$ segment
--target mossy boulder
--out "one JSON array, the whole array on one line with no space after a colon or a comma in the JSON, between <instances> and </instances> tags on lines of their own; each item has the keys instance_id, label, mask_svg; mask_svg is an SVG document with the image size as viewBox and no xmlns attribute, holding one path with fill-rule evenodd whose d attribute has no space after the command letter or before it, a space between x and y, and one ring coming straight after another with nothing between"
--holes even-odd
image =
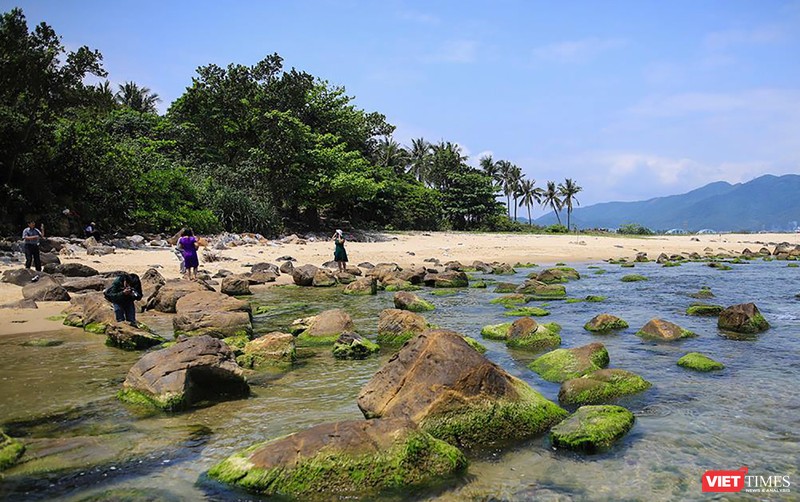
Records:
<instances>
[{"instance_id":1,"label":"mossy boulder","mask_svg":"<svg viewBox=\"0 0 800 502\"><path fill-rule=\"evenodd\" d=\"M172 411L185 409L206 401L218 401L241 398L249 395L249 387L231 349L219 339L205 335L193 337L181 337L175 345L146 354L129 370L122 389L117 395L119 399L130 403Z\"/></svg>"},{"instance_id":2,"label":"mossy boulder","mask_svg":"<svg viewBox=\"0 0 800 502\"><path fill-rule=\"evenodd\" d=\"M477 289L485 289L489 286L487 282L483 280L478 280L480 281L475 281L470 283L470 288Z\"/></svg>"},{"instance_id":3,"label":"mossy boulder","mask_svg":"<svg viewBox=\"0 0 800 502\"><path fill-rule=\"evenodd\" d=\"M603 343L592 343L587 345L570 349L557 349L541 356L528 365L528 368L540 375L545 380L559 383L569 379L580 377L588 373L607 367L609 363L609 355Z\"/></svg>"},{"instance_id":4,"label":"mossy boulder","mask_svg":"<svg viewBox=\"0 0 800 502\"><path fill-rule=\"evenodd\" d=\"M512 324L511 322L501 324L484 326L481 330L481 334L483 338L495 340L508 340L508 334Z\"/></svg>"},{"instance_id":5,"label":"mossy boulder","mask_svg":"<svg viewBox=\"0 0 800 502\"><path fill-rule=\"evenodd\" d=\"M465 272L456 270L446 270L446 271L434 274L430 274L425 275L424 280L425 285L440 288L457 288L468 287L469 283L468 277Z\"/></svg>"},{"instance_id":6,"label":"mossy boulder","mask_svg":"<svg viewBox=\"0 0 800 502\"><path fill-rule=\"evenodd\" d=\"M71 298L69 306L62 313L66 315L63 321L64 325L83 328L86 331L98 334L104 334L107 327L115 323L116 319L112 304L105 299L102 292L94 292L81 295L77 295Z\"/></svg>"},{"instance_id":7,"label":"mossy boulder","mask_svg":"<svg viewBox=\"0 0 800 502\"><path fill-rule=\"evenodd\" d=\"M531 280L529 279L517 288L516 292L524 294L533 295L533 299L559 299L566 298L566 288L561 284L548 284L535 280Z\"/></svg>"},{"instance_id":8,"label":"mossy boulder","mask_svg":"<svg viewBox=\"0 0 800 502\"><path fill-rule=\"evenodd\" d=\"M708 299L716 297L708 286L703 286L700 290L694 293L689 294L690 297L698 299Z\"/></svg>"},{"instance_id":9,"label":"mossy boulder","mask_svg":"<svg viewBox=\"0 0 800 502\"><path fill-rule=\"evenodd\" d=\"M597 315L585 324L583 329L595 333L607 333L614 330L625 329L629 327L628 323L624 320L616 316L605 313Z\"/></svg>"},{"instance_id":10,"label":"mossy boulder","mask_svg":"<svg viewBox=\"0 0 800 502\"><path fill-rule=\"evenodd\" d=\"M397 309L385 309L379 315L377 340L380 345L401 345L410 339L428 329L429 325L423 316L413 312Z\"/></svg>"},{"instance_id":11,"label":"mossy boulder","mask_svg":"<svg viewBox=\"0 0 800 502\"><path fill-rule=\"evenodd\" d=\"M208 335L220 339L243 334L250 336L252 332L252 318L251 307L248 302L219 293L208 291L198 291L182 296L176 303L175 309L177 314L173 320L173 327L176 335L184 335L191 336Z\"/></svg>"},{"instance_id":12,"label":"mossy boulder","mask_svg":"<svg viewBox=\"0 0 800 502\"><path fill-rule=\"evenodd\" d=\"M531 297L527 295L516 293L511 294L507 294L497 298L490 300L490 304L498 304L502 305L507 308L513 308L514 306L524 304L530 301Z\"/></svg>"},{"instance_id":13,"label":"mossy boulder","mask_svg":"<svg viewBox=\"0 0 800 502\"><path fill-rule=\"evenodd\" d=\"M6 435L1 429L0 432L0 471L4 470L15 464L25 451L25 447L23 443Z\"/></svg>"},{"instance_id":14,"label":"mossy boulder","mask_svg":"<svg viewBox=\"0 0 800 502\"><path fill-rule=\"evenodd\" d=\"M702 304L694 304L687 308L686 313L687 315L696 316L702 316L711 317L718 316L724 309L724 307L718 305Z\"/></svg>"},{"instance_id":15,"label":"mossy boulder","mask_svg":"<svg viewBox=\"0 0 800 502\"><path fill-rule=\"evenodd\" d=\"M487 348L475 339L468 336L463 336L464 341L471 347L483 355L487 350Z\"/></svg>"},{"instance_id":16,"label":"mossy boulder","mask_svg":"<svg viewBox=\"0 0 800 502\"><path fill-rule=\"evenodd\" d=\"M209 285L202 281L191 281L179 279L167 280L150 295L147 299L145 307L148 310L154 310L166 313L176 313L177 303L182 297L192 293L205 291L214 292L213 288Z\"/></svg>"},{"instance_id":17,"label":"mossy boulder","mask_svg":"<svg viewBox=\"0 0 800 502\"><path fill-rule=\"evenodd\" d=\"M673 341L691 337L696 337L696 334L673 323L660 319L654 318L649 321L635 334L646 340L669 341Z\"/></svg>"},{"instance_id":18,"label":"mossy boulder","mask_svg":"<svg viewBox=\"0 0 800 502\"><path fill-rule=\"evenodd\" d=\"M574 268L566 267L559 267L555 268L551 268L543 270L536 275L536 280L548 284L565 283L574 280L580 279L580 274Z\"/></svg>"},{"instance_id":19,"label":"mossy boulder","mask_svg":"<svg viewBox=\"0 0 800 502\"><path fill-rule=\"evenodd\" d=\"M512 275L516 273L514 269L510 264L504 263L500 263L492 266L492 273L496 275Z\"/></svg>"},{"instance_id":20,"label":"mossy boulder","mask_svg":"<svg viewBox=\"0 0 800 502\"><path fill-rule=\"evenodd\" d=\"M435 306L431 303L410 292L396 292L393 298L394 305L397 309L406 310L413 312L422 312L435 310Z\"/></svg>"},{"instance_id":21,"label":"mossy boulder","mask_svg":"<svg viewBox=\"0 0 800 502\"><path fill-rule=\"evenodd\" d=\"M421 429L452 444L469 448L529 438L539 434L565 417L565 411L539 394L524 382L514 377L469 346L460 334L446 330L429 330L409 341L362 389L358 398L358 406L367 418L384 418L407 417L420 425Z\"/></svg>"},{"instance_id":22,"label":"mossy boulder","mask_svg":"<svg viewBox=\"0 0 800 502\"><path fill-rule=\"evenodd\" d=\"M718 328L724 330L736 333L751 334L758 333L767 330L770 326L757 307L754 303L745 303L731 306L723 310L719 315L718 324Z\"/></svg>"},{"instance_id":23,"label":"mossy boulder","mask_svg":"<svg viewBox=\"0 0 800 502\"><path fill-rule=\"evenodd\" d=\"M37 338L37 339L28 340L20 344L21 346L30 347L50 347L62 345L64 342L63 340L49 339L41 339Z\"/></svg>"},{"instance_id":24,"label":"mossy boulder","mask_svg":"<svg viewBox=\"0 0 800 502\"><path fill-rule=\"evenodd\" d=\"M144 350L164 343L166 340L162 337L152 332L143 325L140 324L135 327L126 322L117 322L108 325L105 331L106 339L106 345L119 348L125 350Z\"/></svg>"},{"instance_id":25,"label":"mossy boulder","mask_svg":"<svg viewBox=\"0 0 800 502\"><path fill-rule=\"evenodd\" d=\"M637 282L650 280L648 278L642 275L638 274L630 274L623 276L621 279L622 282Z\"/></svg>"},{"instance_id":26,"label":"mossy boulder","mask_svg":"<svg viewBox=\"0 0 800 502\"><path fill-rule=\"evenodd\" d=\"M417 291L421 289L421 286L415 285L408 281L403 280L394 278L380 283L386 291L392 292L403 291Z\"/></svg>"},{"instance_id":27,"label":"mossy boulder","mask_svg":"<svg viewBox=\"0 0 800 502\"><path fill-rule=\"evenodd\" d=\"M295 337L289 333L271 332L250 341L243 347L242 354L236 358L237 363L244 368L259 370L271 369L284 370L290 369L297 359Z\"/></svg>"},{"instance_id":28,"label":"mossy boulder","mask_svg":"<svg viewBox=\"0 0 800 502\"><path fill-rule=\"evenodd\" d=\"M347 360L358 360L367 358L370 355L380 351L379 345L355 333L349 332L341 334L333 346L333 358Z\"/></svg>"},{"instance_id":29,"label":"mossy boulder","mask_svg":"<svg viewBox=\"0 0 800 502\"><path fill-rule=\"evenodd\" d=\"M619 369L601 369L575 379L571 379L562 383L558 397L560 403L567 405L579 405L603 403L613 399L643 391L651 387L651 383L634 373Z\"/></svg>"},{"instance_id":30,"label":"mossy boulder","mask_svg":"<svg viewBox=\"0 0 800 502\"><path fill-rule=\"evenodd\" d=\"M633 427L635 419L633 413L623 407L611 405L591 405L581 407L572 415L551 430L551 440L554 447L578 451L592 454L608 449L613 443L621 438Z\"/></svg>"},{"instance_id":31,"label":"mossy boulder","mask_svg":"<svg viewBox=\"0 0 800 502\"><path fill-rule=\"evenodd\" d=\"M549 325L539 325L536 321L529 317L523 317L513 322L509 330L506 345L511 348L514 348L535 351L539 351L557 347L561 344L561 338L557 332L561 329L556 330L552 323Z\"/></svg>"},{"instance_id":32,"label":"mossy boulder","mask_svg":"<svg viewBox=\"0 0 800 502\"><path fill-rule=\"evenodd\" d=\"M378 286L377 281L374 277L362 277L348 284L343 288L342 293L347 295L360 296L376 295Z\"/></svg>"},{"instance_id":33,"label":"mossy boulder","mask_svg":"<svg viewBox=\"0 0 800 502\"><path fill-rule=\"evenodd\" d=\"M550 314L550 312L544 309L537 307L519 307L512 310L505 312L503 315L512 317L515 316L530 316L539 317L546 316Z\"/></svg>"},{"instance_id":34,"label":"mossy boulder","mask_svg":"<svg viewBox=\"0 0 800 502\"><path fill-rule=\"evenodd\" d=\"M323 500L378 497L381 492L419 489L429 484L435 484L466 469L467 461L464 455L456 448L423 432L411 420L399 419L357 420L319 425L298 433L251 447L213 466L208 472L209 477L257 494L302 500Z\"/></svg>"},{"instance_id":35,"label":"mossy boulder","mask_svg":"<svg viewBox=\"0 0 800 502\"><path fill-rule=\"evenodd\" d=\"M686 368L702 372L707 372L715 370L720 370L725 368L724 364L716 361L702 354L694 352L686 354L677 361L677 365Z\"/></svg>"},{"instance_id":36,"label":"mossy boulder","mask_svg":"<svg viewBox=\"0 0 800 502\"><path fill-rule=\"evenodd\" d=\"M496 293L511 293L515 292L518 286L517 284L502 282L496 284L494 291Z\"/></svg>"},{"instance_id":37,"label":"mossy boulder","mask_svg":"<svg viewBox=\"0 0 800 502\"><path fill-rule=\"evenodd\" d=\"M291 332L297 335L296 341L298 346L314 346L333 345L341 334L346 332L350 332L354 330L354 325L352 319L348 313L341 309L333 309L322 312L315 316L294 320L290 327Z\"/></svg>"}]
</instances>

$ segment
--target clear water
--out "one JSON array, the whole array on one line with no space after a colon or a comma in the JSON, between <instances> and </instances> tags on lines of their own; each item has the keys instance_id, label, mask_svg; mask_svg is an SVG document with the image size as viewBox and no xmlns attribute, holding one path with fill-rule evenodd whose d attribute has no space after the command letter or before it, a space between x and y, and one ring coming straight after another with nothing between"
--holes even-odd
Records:
<instances>
[{"instance_id":1,"label":"clear water","mask_svg":"<svg viewBox=\"0 0 800 502\"><path fill-rule=\"evenodd\" d=\"M611 366L637 372L655 385L647 392L618 401L636 414L635 428L608 452L590 457L551 449L544 435L504 451L491 451L471 460L468 474L448 488L434 493L411 493L399 498L410 500L674 500L715 498L702 495L699 481L704 470L750 468L750 474L791 476L792 494L763 496L767 499L798 497L800 446L800 299L800 270L784 263L755 261L724 272L694 263L672 268L640 263L633 269L600 263L606 274L598 275L585 264L576 266L583 279L566 284L569 297L608 296L604 303L547 302L551 315L540 320L561 323L564 348L602 340L611 355ZM389 352L364 361L335 361L326 350L302 351L301 365L283 376L251 374L252 397L178 414L142 414L117 402L113 397L138 354L105 347L103 337L70 330L53 336L66 342L56 347L22 347L20 343L37 335L0 338L0 425L21 438L41 457L8 470L0 484L0 498L11 500L77 500L112 489L142 489L161 500L259 500L255 497L209 481L202 475L210 466L242 448L329 421L363 418L355 403L359 390L390 356ZM502 306L489 304L497 295L490 289L465 289L452 296L432 296L429 289L417 293L435 303L437 310L425 315L433 323L479 339L488 349L486 356L554 401L559 385L546 382L525 367L537 354L510 351L501 343L480 339L481 326L509 321ZM334 306L348 310L360 332L372 337L380 310L392 307L392 293L383 292L374 297L349 297L333 289L273 288L251 299L256 303L276 307L273 313L256 318L257 332L283 329L293 320ZM684 310L695 301L687 295L709 285L717 297L706 302L725 306L753 300L773 327L750 340L731 340L719 335L715 318L687 317ZM633 333L654 316L669 320L698 333L700 337L672 343L644 342ZM591 335L581 326L601 311L626 318L632 328L609 336ZM700 351L726 364L724 371L701 375L678 367L675 361L687 351ZM636 272L651 278L647 282L622 283L621 276ZM521 270L517 276L493 279L519 283L530 270ZM156 329L169 330L169 320L150 319Z\"/></svg>"}]
</instances>

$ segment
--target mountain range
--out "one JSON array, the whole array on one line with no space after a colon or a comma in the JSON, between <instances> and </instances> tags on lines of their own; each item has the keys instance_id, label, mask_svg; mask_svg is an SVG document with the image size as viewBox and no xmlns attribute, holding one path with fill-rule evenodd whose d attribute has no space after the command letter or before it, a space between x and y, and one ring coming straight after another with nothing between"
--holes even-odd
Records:
<instances>
[{"instance_id":1,"label":"mountain range","mask_svg":"<svg viewBox=\"0 0 800 502\"><path fill-rule=\"evenodd\" d=\"M615 229L625 224L636 223L657 231L676 229L694 232L704 229L712 229L716 231L783 231L796 229L800 221L800 175L765 175L744 183L731 184L723 181L712 183L686 193L634 202L616 202L600 203L585 207L576 207L571 214L571 225L576 225L580 228L602 228ZM550 225L557 222L555 215L551 212L533 221L539 225ZM565 223L566 215L562 210L561 220Z\"/></svg>"}]
</instances>

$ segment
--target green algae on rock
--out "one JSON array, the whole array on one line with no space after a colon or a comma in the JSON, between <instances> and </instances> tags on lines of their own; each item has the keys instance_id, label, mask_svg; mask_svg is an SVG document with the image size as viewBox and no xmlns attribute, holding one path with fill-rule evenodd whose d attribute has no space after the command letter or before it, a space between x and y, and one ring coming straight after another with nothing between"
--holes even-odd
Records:
<instances>
[{"instance_id":1,"label":"green algae on rock","mask_svg":"<svg viewBox=\"0 0 800 502\"><path fill-rule=\"evenodd\" d=\"M629 327L628 323L619 317L606 313L602 313L593 318L584 325L585 330L596 333L607 333L613 330L624 329Z\"/></svg>"},{"instance_id":2,"label":"green algae on rock","mask_svg":"<svg viewBox=\"0 0 800 502\"><path fill-rule=\"evenodd\" d=\"M648 278L642 275L638 274L630 274L623 276L621 279L622 282L637 282L650 280Z\"/></svg>"},{"instance_id":3,"label":"green algae on rock","mask_svg":"<svg viewBox=\"0 0 800 502\"><path fill-rule=\"evenodd\" d=\"M770 326L757 307L754 303L745 303L731 306L725 309L719 314L718 325L718 329L729 331L736 333L753 334L767 330Z\"/></svg>"},{"instance_id":4,"label":"green algae on rock","mask_svg":"<svg viewBox=\"0 0 800 502\"><path fill-rule=\"evenodd\" d=\"M406 310L413 312L434 311L436 307L431 303L410 292L396 292L393 298L394 305L397 309Z\"/></svg>"},{"instance_id":5,"label":"green algae on rock","mask_svg":"<svg viewBox=\"0 0 800 502\"><path fill-rule=\"evenodd\" d=\"M619 369L601 369L575 379L571 379L562 383L558 397L560 403L570 405L578 405L602 403L616 398L640 392L650 388L652 384L634 373Z\"/></svg>"},{"instance_id":6,"label":"green algae on rock","mask_svg":"<svg viewBox=\"0 0 800 502\"><path fill-rule=\"evenodd\" d=\"M413 488L419 489L466 470L467 460L458 449L421 431L411 421L400 419L358 420L319 425L292 435L251 447L224 460L208 470L209 477L261 495L289 497L304 500L330 500L334 498L373 497L383 492Z\"/></svg>"},{"instance_id":7,"label":"green algae on rock","mask_svg":"<svg viewBox=\"0 0 800 502\"><path fill-rule=\"evenodd\" d=\"M496 293L514 293L518 286L517 284L502 282L496 284L494 291Z\"/></svg>"},{"instance_id":8,"label":"green algae on rock","mask_svg":"<svg viewBox=\"0 0 800 502\"><path fill-rule=\"evenodd\" d=\"M724 307L718 305L704 304L694 304L687 308L686 313L687 315L696 316L706 316L710 317L717 316L724 310Z\"/></svg>"},{"instance_id":9,"label":"green algae on rock","mask_svg":"<svg viewBox=\"0 0 800 502\"><path fill-rule=\"evenodd\" d=\"M15 464L25 451L25 447L23 443L6 435L1 429L0 432L0 471L4 470Z\"/></svg>"},{"instance_id":10,"label":"green algae on rock","mask_svg":"<svg viewBox=\"0 0 800 502\"><path fill-rule=\"evenodd\" d=\"M707 286L703 286L700 290L694 293L689 294L690 297L698 299L708 299L716 297L711 290L711 288Z\"/></svg>"},{"instance_id":11,"label":"green algae on rock","mask_svg":"<svg viewBox=\"0 0 800 502\"><path fill-rule=\"evenodd\" d=\"M257 370L273 369L282 370L287 370L291 368L297 359L295 339L292 334L277 332L271 332L246 343L241 354L235 359L241 367Z\"/></svg>"},{"instance_id":12,"label":"green algae on rock","mask_svg":"<svg viewBox=\"0 0 800 502\"><path fill-rule=\"evenodd\" d=\"M330 309L322 312L315 316L298 319L292 322L290 329L293 334L297 334L296 343L298 347L308 347L333 345L342 333L354 330L354 326L350 315L342 309Z\"/></svg>"},{"instance_id":13,"label":"green algae on rock","mask_svg":"<svg viewBox=\"0 0 800 502\"><path fill-rule=\"evenodd\" d=\"M343 333L337 340L333 347L333 354L334 358L344 360L359 360L367 358L370 355L380 351L380 346L373 342L355 333Z\"/></svg>"},{"instance_id":14,"label":"green algae on rock","mask_svg":"<svg viewBox=\"0 0 800 502\"><path fill-rule=\"evenodd\" d=\"M695 352L689 352L677 361L677 365L686 368L698 371L705 372L716 370L720 370L725 368L724 364L714 360L702 354Z\"/></svg>"},{"instance_id":15,"label":"green algae on rock","mask_svg":"<svg viewBox=\"0 0 800 502\"><path fill-rule=\"evenodd\" d=\"M644 325L635 335L647 340L668 341L673 341L691 337L696 337L696 334L673 323L660 319L654 318Z\"/></svg>"},{"instance_id":16,"label":"green algae on rock","mask_svg":"<svg viewBox=\"0 0 800 502\"><path fill-rule=\"evenodd\" d=\"M534 279L529 279L517 288L516 292L526 294L532 295L534 299L543 299L547 300L556 299L562 299L566 298L566 289L563 284L546 284Z\"/></svg>"},{"instance_id":17,"label":"green algae on rock","mask_svg":"<svg viewBox=\"0 0 800 502\"><path fill-rule=\"evenodd\" d=\"M580 377L588 373L607 367L610 361L608 353L603 343L592 343L584 346L570 349L556 349L539 357L529 364L528 368L540 375L545 380L559 383L569 379Z\"/></svg>"},{"instance_id":18,"label":"green algae on rock","mask_svg":"<svg viewBox=\"0 0 800 502\"><path fill-rule=\"evenodd\" d=\"M530 316L540 317L549 315L551 313L544 309L537 307L520 307L504 312L505 316L513 317Z\"/></svg>"},{"instance_id":19,"label":"green algae on rock","mask_svg":"<svg viewBox=\"0 0 800 502\"><path fill-rule=\"evenodd\" d=\"M563 448L592 454L608 449L613 443L624 436L633 426L635 419L633 413L623 407L612 405L592 405L581 407L572 415L560 423L551 430L551 441L556 448Z\"/></svg>"},{"instance_id":20,"label":"green algae on rock","mask_svg":"<svg viewBox=\"0 0 800 502\"><path fill-rule=\"evenodd\" d=\"M559 335L561 328L557 323L551 323L540 325L534 320L529 317L523 317L513 322L509 331L506 343L509 348L537 351L558 347L561 343L561 338Z\"/></svg>"},{"instance_id":21,"label":"green algae on rock","mask_svg":"<svg viewBox=\"0 0 800 502\"><path fill-rule=\"evenodd\" d=\"M514 294L509 294L490 300L489 304L500 304L508 308L513 308L514 306L524 304L531 300L531 297L523 294L517 293L512 293Z\"/></svg>"},{"instance_id":22,"label":"green algae on rock","mask_svg":"<svg viewBox=\"0 0 800 502\"><path fill-rule=\"evenodd\" d=\"M464 341L471 347L483 355L487 350L487 348L479 342L473 338L468 336L463 336Z\"/></svg>"},{"instance_id":23,"label":"green algae on rock","mask_svg":"<svg viewBox=\"0 0 800 502\"><path fill-rule=\"evenodd\" d=\"M508 334L512 324L511 322L494 325L490 325L484 326L481 330L481 334L483 338L494 340L505 340L508 338Z\"/></svg>"},{"instance_id":24,"label":"green algae on rock","mask_svg":"<svg viewBox=\"0 0 800 502\"><path fill-rule=\"evenodd\" d=\"M379 314L377 340L380 345L392 345L396 346L404 344L408 340L430 328L430 326L423 316L413 312L397 309L385 309Z\"/></svg>"}]
</instances>

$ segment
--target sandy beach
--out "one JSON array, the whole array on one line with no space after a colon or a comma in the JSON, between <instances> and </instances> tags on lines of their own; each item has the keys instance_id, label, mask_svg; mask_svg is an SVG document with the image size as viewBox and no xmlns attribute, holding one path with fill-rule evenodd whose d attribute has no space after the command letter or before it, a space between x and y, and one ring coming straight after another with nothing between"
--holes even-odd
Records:
<instances>
[{"instance_id":1,"label":"sandy beach","mask_svg":"<svg viewBox=\"0 0 800 502\"><path fill-rule=\"evenodd\" d=\"M346 246L351 264L393 262L403 267L423 265L426 258L437 258L443 263L456 260L468 265L474 260L505 262L512 264L519 262L531 262L541 265L551 265L558 262L571 263L590 262L622 258L633 259L638 252L644 252L653 260L661 253L695 252L704 255L709 247L715 253L739 254L746 248L756 252L763 246L773 249L775 244L785 242L800 244L800 234L755 234L687 235L639 237L619 236L491 234L448 232L404 232L387 234L389 241L369 243L348 242ZM309 241L304 244L269 241L261 244L238 246L215 252L223 261L201 262L200 270L214 274L222 268L236 273L248 271L251 265L261 262L279 263L277 258L290 256L296 259L296 265L309 263L319 265L332 259L333 243L325 241ZM167 279L180 277L178 260L170 248L148 248L134 250L118 249L116 253L103 256L90 256L80 253L73 257L62 258L62 262L76 262L86 264L102 272L121 270L142 274L153 266ZM64 328L60 322L45 320L51 316L56 315L66 306L67 302L39 302L39 309L0 309L0 334L40 332ZM0 282L0 305L22 300L22 287ZM291 283L291 277L283 274L274 284ZM0 271L22 267L21 263L0 266Z\"/></svg>"}]
</instances>

